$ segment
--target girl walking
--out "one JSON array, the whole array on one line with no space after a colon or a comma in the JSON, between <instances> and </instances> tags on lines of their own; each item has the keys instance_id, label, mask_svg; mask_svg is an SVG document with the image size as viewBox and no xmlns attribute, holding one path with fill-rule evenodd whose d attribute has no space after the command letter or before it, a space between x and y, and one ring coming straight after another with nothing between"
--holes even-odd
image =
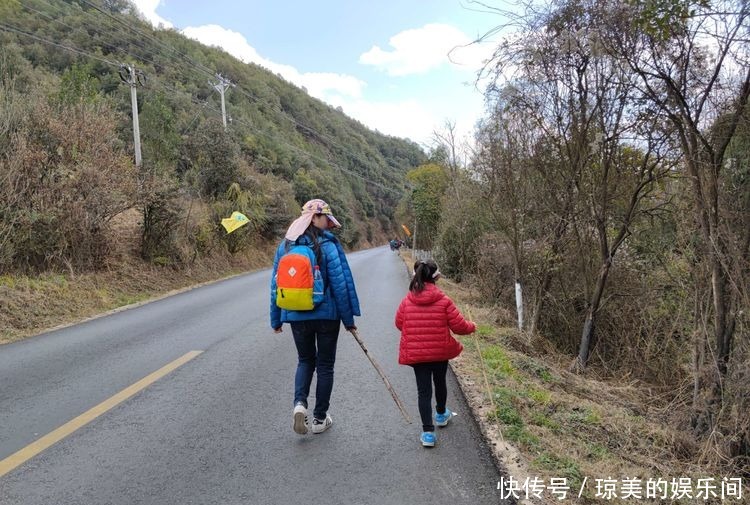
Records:
<instances>
[{"instance_id":1,"label":"girl walking","mask_svg":"<svg viewBox=\"0 0 750 505\"><path fill-rule=\"evenodd\" d=\"M446 407L447 394L446 377L448 361L461 353L463 346L451 335L451 331L463 335L473 333L476 329L475 323L466 320L459 311L454 302L437 287L435 283L440 276L437 264L432 261L417 261L414 266L414 275L409 286L409 292L401 302L396 312L395 325L401 332L399 356L399 364L413 366L417 385L419 411L423 426L420 441L424 447L433 447L436 442L435 426L446 426L455 414ZM434 383L436 410L433 424L432 398L433 392L432 387Z\"/></svg>"}]
</instances>

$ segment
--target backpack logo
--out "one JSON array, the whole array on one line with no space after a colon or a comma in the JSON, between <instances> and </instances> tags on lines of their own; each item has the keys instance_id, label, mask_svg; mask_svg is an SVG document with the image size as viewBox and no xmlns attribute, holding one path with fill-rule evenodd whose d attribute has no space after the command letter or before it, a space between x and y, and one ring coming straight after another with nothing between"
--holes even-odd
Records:
<instances>
[{"instance_id":1,"label":"backpack logo","mask_svg":"<svg viewBox=\"0 0 750 505\"><path fill-rule=\"evenodd\" d=\"M311 247L304 245L294 245L282 256L277 267L276 288L276 305L280 308L287 310L303 311L312 310L324 300L324 283L316 257Z\"/></svg>"}]
</instances>

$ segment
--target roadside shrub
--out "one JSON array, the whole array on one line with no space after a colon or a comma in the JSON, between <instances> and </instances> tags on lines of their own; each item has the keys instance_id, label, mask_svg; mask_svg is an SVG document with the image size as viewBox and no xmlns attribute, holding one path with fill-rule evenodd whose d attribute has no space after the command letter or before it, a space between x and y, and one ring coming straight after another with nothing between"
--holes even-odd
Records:
<instances>
[{"instance_id":1,"label":"roadside shrub","mask_svg":"<svg viewBox=\"0 0 750 505\"><path fill-rule=\"evenodd\" d=\"M114 114L104 102L82 103L52 107L44 100L30 106L28 118L22 126L10 134L13 140L0 159L4 190L0 192L0 212L4 224L0 236L2 266L7 269L40 270L59 267L88 269L101 267L111 251L111 223L113 217L133 206L136 192L136 174L133 164L123 151L116 134Z\"/></svg>"},{"instance_id":2,"label":"roadside shrub","mask_svg":"<svg viewBox=\"0 0 750 505\"><path fill-rule=\"evenodd\" d=\"M488 226L482 212L478 207L482 200L475 198L471 198L460 202L453 201L450 212L443 212L441 219L439 234L436 241L434 254L444 274L460 283L469 273L476 272L479 265L483 265L479 260L479 254L477 250L477 242L487 230ZM461 191L466 192L472 190L470 186Z\"/></svg>"}]
</instances>

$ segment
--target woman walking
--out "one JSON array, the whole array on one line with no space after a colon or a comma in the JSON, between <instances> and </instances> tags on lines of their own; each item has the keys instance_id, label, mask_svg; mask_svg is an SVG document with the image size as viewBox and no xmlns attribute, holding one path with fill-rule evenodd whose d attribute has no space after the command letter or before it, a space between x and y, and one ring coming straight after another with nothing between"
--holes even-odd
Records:
<instances>
[{"instance_id":1,"label":"woman walking","mask_svg":"<svg viewBox=\"0 0 750 505\"><path fill-rule=\"evenodd\" d=\"M294 432L305 435L309 430L316 434L326 431L332 424L332 418L328 413L334 377L334 367L339 330L342 322L347 331L356 330L353 316L360 316L360 309L352 274L341 245L329 229L341 227L339 221L334 217L328 204L319 198L305 202L300 216L289 226L285 238L276 251L271 281L270 323L276 333L282 332L282 323L289 323L291 328L298 356L295 378L292 424ZM297 246L302 246L302 253L311 254L311 274L316 280L323 279L321 288L311 289L310 308L298 309L282 309L279 304L283 305L284 289L276 282L280 279L300 278L299 267L284 266L279 273L279 265L283 257L293 248L300 250ZM317 374L316 398L311 425L308 416L308 396L314 372Z\"/></svg>"}]
</instances>

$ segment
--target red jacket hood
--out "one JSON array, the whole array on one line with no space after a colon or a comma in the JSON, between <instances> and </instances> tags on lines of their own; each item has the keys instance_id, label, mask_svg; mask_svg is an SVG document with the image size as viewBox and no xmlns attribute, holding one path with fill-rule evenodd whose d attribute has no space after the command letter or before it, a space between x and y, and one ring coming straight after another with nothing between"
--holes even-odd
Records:
<instances>
[{"instance_id":1,"label":"red jacket hood","mask_svg":"<svg viewBox=\"0 0 750 505\"><path fill-rule=\"evenodd\" d=\"M434 283L427 282L425 285L423 290L418 292L412 291L410 290L407 296L410 301L418 305L428 305L433 303L445 295L443 293Z\"/></svg>"}]
</instances>

